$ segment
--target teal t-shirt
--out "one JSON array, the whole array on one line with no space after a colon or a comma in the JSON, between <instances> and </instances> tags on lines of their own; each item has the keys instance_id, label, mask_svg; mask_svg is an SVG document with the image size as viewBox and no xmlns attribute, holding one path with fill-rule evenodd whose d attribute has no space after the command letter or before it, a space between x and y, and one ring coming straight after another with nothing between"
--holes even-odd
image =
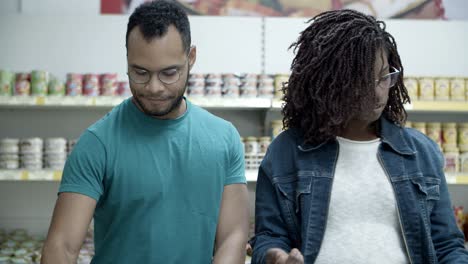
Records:
<instances>
[{"instance_id":1,"label":"teal t-shirt","mask_svg":"<svg viewBox=\"0 0 468 264\"><path fill-rule=\"evenodd\" d=\"M97 204L94 215L95 233L95 254L92 263L210 263L213 252L217 223L224 186L237 183L246 183L244 172L244 154L239 134L232 124L211 114L202 108L193 105L187 100L187 110L183 116L173 120L159 120L143 114L129 98L83 133L66 163L59 192L71 192L86 195L96 200Z\"/></svg>"}]
</instances>

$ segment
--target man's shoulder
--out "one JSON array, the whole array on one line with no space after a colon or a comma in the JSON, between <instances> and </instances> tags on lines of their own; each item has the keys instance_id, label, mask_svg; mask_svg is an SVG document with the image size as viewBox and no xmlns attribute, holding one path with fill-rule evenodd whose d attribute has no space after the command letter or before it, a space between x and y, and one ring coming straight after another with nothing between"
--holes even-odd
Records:
<instances>
[{"instance_id":1,"label":"man's shoulder","mask_svg":"<svg viewBox=\"0 0 468 264\"><path fill-rule=\"evenodd\" d=\"M200 107L196 105L192 105L192 113L194 118L196 122L202 125L211 127L211 129L218 130L228 130L233 129L233 127L232 123L220 117L215 115Z\"/></svg>"}]
</instances>

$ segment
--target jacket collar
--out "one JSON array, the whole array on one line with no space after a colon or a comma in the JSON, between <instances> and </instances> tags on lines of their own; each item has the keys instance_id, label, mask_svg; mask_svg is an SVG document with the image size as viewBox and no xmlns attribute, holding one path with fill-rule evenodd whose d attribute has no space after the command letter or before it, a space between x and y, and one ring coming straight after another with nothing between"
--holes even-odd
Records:
<instances>
[{"instance_id":1,"label":"jacket collar","mask_svg":"<svg viewBox=\"0 0 468 264\"><path fill-rule=\"evenodd\" d=\"M402 155L413 155L417 153L408 143L408 141L404 134L404 129L383 117L379 119L381 130L381 135L382 143L387 145L394 151ZM298 145L298 149L304 152L313 151L318 149L325 145L328 142L335 141L337 140L330 140L315 144L307 144L301 143ZM301 140L302 142L302 133L299 133Z\"/></svg>"}]
</instances>

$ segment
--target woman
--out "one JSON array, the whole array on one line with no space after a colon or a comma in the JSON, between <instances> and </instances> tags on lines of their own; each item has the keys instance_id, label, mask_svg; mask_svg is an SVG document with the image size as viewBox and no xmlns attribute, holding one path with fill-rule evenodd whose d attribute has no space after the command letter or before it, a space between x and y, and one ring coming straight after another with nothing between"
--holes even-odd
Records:
<instances>
[{"instance_id":1,"label":"woman","mask_svg":"<svg viewBox=\"0 0 468 264\"><path fill-rule=\"evenodd\" d=\"M287 130L278 136L271 145L260 167L256 193L256 235L252 242L254 250L252 263L468 263L468 254L464 246L463 235L457 227L452 210L443 170L444 158L436 144L418 131L404 127L407 116L403 105L411 101L403 84L403 69L394 39L385 29L385 24L359 12L348 10L322 12L301 34L294 46L296 54L291 67L292 73L283 90L284 94L283 123Z\"/></svg>"}]
</instances>

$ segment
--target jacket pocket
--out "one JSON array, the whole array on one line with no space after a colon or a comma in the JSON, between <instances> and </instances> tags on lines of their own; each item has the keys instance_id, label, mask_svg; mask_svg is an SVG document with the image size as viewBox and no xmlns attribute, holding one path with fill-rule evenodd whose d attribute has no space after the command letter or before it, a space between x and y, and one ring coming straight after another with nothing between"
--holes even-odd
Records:
<instances>
[{"instance_id":1,"label":"jacket pocket","mask_svg":"<svg viewBox=\"0 0 468 264\"><path fill-rule=\"evenodd\" d=\"M300 205L300 199L303 195L310 194L311 188L312 176L301 171L296 174L290 175L286 177L278 177L276 182L276 186L280 194L283 201L289 208L293 212L298 213Z\"/></svg>"},{"instance_id":2,"label":"jacket pocket","mask_svg":"<svg viewBox=\"0 0 468 264\"><path fill-rule=\"evenodd\" d=\"M431 213L435 204L440 198L440 180L434 176L422 176L420 177L412 178L411 180L412 184L416 187L418 193L426 206L428 217Z\"/></svg>"},{"instance_id":3,"label":"jacket pocket","mask_svg":"<svg viewBox=\"0 0 468 264\"><path fill-rule=\"evenodd\" d=\"M298 173L290 174L286 176L284 175L279 176L273 178L274 185L278 194L278 197L284 219L289 229L292 234L297 234L296 240L300 240L300 236L298 232L299 228L299 222L300 208L303 208L303 197L311 193L312 175L304 175L300 172Z\"/></svg>"},{"instance_id":4,"label":"jacket pocket","mask_svg":"<svg viewBox=\"0 0 468 264\"><path fill-rule=\"evenodd\" d=\"M440 179L433 177L425 176L427 177L420 177L412 178L411 181L417 188L421 194L425 195L427 201L428 200L439 200L440 198Z\"/></svg>"}]
</instances>

